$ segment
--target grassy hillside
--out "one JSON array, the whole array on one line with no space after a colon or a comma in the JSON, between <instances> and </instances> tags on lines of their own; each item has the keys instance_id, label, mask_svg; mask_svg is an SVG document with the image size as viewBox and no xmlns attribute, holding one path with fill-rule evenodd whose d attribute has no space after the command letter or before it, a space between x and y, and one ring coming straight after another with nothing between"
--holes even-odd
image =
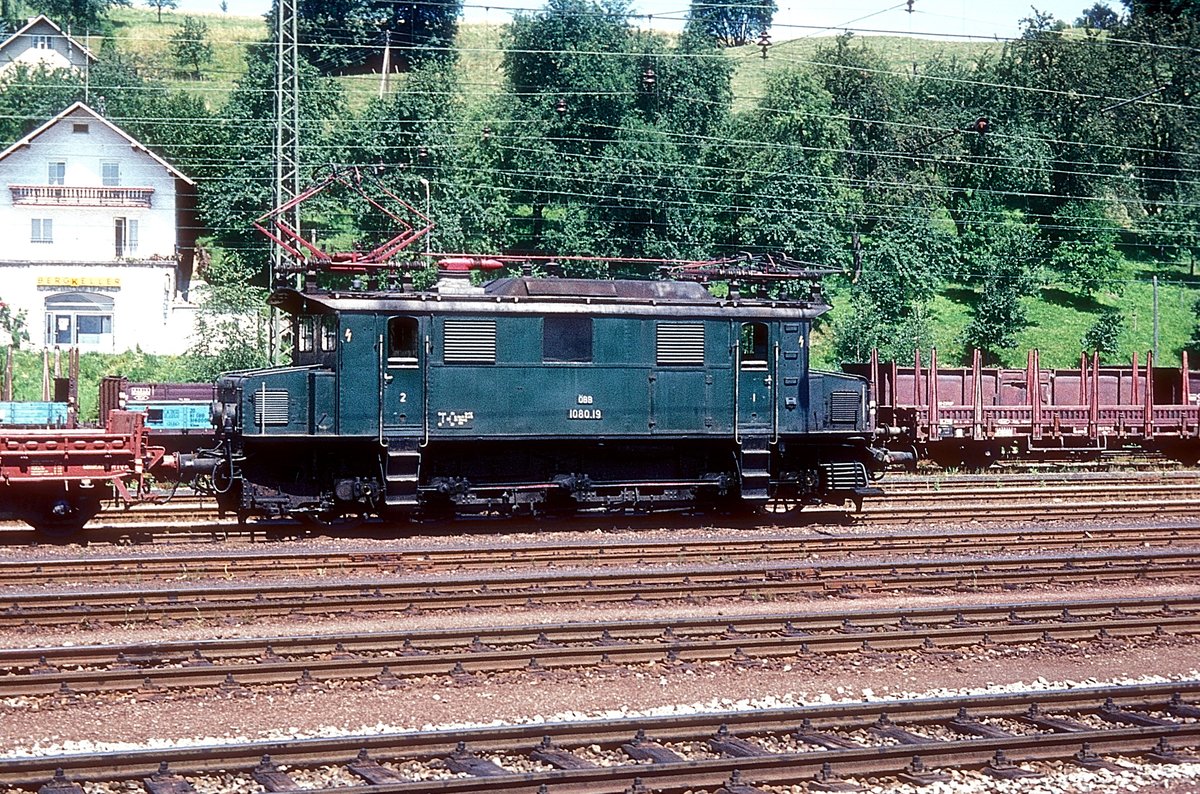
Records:
<instances>
[{"instance_id":1,"label":"grassy hillside","mask_svg":"<svg viewBox=\"0 0 1200 794\"><path fill-rule=\"evenodd\" d=\"M153 10L131 7L115 7L110 14L116 44L120 51L132 55L146 76L163 80L173 87L200 94L210 109L219 109L236 81L246 72L245 54L247 46L267 39L267 29L263 18L218 14L194 13L164 10L161 23ZM203 80L197 81L179 77L170 46L170 37L178 31L184 16L193 16L207 23L209 39L213 47L214 60L203 72ZM98 52L102 43L99 37L91 37L88 45Z\"/></svg>"}]
</instances>

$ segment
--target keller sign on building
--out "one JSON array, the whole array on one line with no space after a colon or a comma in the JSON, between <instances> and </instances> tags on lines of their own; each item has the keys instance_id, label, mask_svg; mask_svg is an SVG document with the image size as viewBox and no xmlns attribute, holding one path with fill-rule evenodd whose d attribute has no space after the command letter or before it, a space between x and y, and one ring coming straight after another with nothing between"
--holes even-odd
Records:
<instances>
[{"instance_id":1,"label":"keller sign on building","mask_svg":"<svg viewBox=\"0 0 1200 794\"><path fill-rule=\"evenodd\" d=\"M33 343L48 346L78 346L86 351L117 352L137 348L153 353L178 354L189 346L196 308L187 298L197 231L194 182L131 136L83 103L76 103L0 153L0 228L6 229L6 244L0 252L0 299L26 312Z\"/></svg>"}]
</instances>

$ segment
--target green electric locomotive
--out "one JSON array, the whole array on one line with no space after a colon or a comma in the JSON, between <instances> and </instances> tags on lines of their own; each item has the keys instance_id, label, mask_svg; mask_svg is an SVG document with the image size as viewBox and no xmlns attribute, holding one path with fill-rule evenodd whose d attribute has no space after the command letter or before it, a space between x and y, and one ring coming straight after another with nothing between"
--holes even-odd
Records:
<instances>
[{"instance_id":1,"label":"green electric locomotive","mask_svg":"<svg viewBox=\"0 0 1200 794\"><path fill-rule=\"evenodd\" d=\"M214 415L219 448L184 465L194 471L210 471L221 508L244 516L332 518L373 514L393 518L603 509L644 510L711 505L721 507L856 501L876 492L870 480L898 455L875 446L873 409L865 378L810 369L808 350L812 321L830 308L816 291L802 298L716 297L698 282L511 277L476 286L462 273L445 275L433 290L359 292L279 290L271 301L293 319L293 366L229 373L218 381Z\"/></svg>"}]
</instances>

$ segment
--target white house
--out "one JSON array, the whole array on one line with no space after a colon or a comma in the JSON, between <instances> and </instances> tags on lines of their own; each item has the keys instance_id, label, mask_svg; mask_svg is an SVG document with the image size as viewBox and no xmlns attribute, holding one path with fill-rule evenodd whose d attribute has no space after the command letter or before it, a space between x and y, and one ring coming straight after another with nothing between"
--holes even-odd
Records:
<instances>
[{"instance_id":1,"label":"white house","mask_svg":"<svg viewBox=\"0 0 1200 794\"><path fill-rule=\"evenodd\" d=\"M6 244L0 248L0 299L25 312L33 341L48 346L78 346L85 351L118 352L139 347L145 352L177 354L189 347L196 307L186 300L197 233L194 182L153 152L83 103L76 103L0 153L0 225Z\"/></svg>"},{"instance_id":2,"label":"white house","mask_svg":"<svg viewBox=\"0 0 1200 794\"><path fill-rule=\"evenodd\" d=\"M34 69L43 66L48 69L69 69L81 71L87 68L90 62L96 61L96 57L82 44L70 36L44 15L39 15L0 43L0 76L22 63Z\"/></svg>"}]
</instances>

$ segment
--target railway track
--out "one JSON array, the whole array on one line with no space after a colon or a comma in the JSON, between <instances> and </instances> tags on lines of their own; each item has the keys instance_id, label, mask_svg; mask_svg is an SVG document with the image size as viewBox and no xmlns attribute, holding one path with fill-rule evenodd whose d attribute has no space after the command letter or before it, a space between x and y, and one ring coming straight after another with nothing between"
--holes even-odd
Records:
<instances>
[{"instance_id":1,"label":"railway track","mask_svg":"<svg viewBox=\"0 0 1200 794\"><path fill-rule=\"evenodd\" d=\"M939 652L971 646L1070 642L1200 634L1200 596L1004 603L965 607L794 613L730 617L666 617L653 619L481 627L395 632L369 632L0 650L0 698L48 696L71 700L102 692L159 692L214 687L226 690L265 684L286 684L310 689L331 681L361 681L387 687L403 679L430 676L467 677L476 674L657 663L680 667L717 661L749 666L776 659L801 663L821 654Z\"/></svg>"},{"instance_id":2,"label":"railway track","mask_svg":"<svg viewBox=\"0 0 1200 794\"><path fill-rule=\"evenodd\" d=\"M11 605L0 610L0 627L157 622L219 617L263 618L272 615L369 613L423 610L573 605L598 606L745 598L759 600L816 596L849 591L898 591L941 592L958 589L1015 588L1039 584L1059 586L1157 580L1191 580L1200 575L1200 550L1142 550L1088 554L1063 554L1039 556L947 557L935 560L911 559L876 562L836 561L682 565L660 568L624 570L474 572L351 580L342 578L298 584L194 585L158 588L44 591L9 590L3 597Z\"/></svg>"},{"instance_id":3,"label":"railway track","mask_svg":"<svg viewBox=\"0 0 1200 794\"><path fill-rule=\"evenodd\" d=\"M773 536L758 532L746 537L613 540L580 539L569 542L553 541L460 544L452 546L424 544L413 547L384 549L364 545L361 549L311 550L275 549L179 554L145 554L0 560L0 587L39 585L48 582L75 584L178 580L227 579L236 576L353 576L450 571L569 566L668 565L692 563L809 560L859 554L914 555L1096 549L1120 547L1180 547L1200 545L1200 523L1177 523L1158 526L1097 526L1082 528L983 529L892 533L847 532Z\"/></svg>"},{"instance_id":4,"label":"railway track","mask_svg":"<svg viewBox=\"0 0 1200 794\"><path fill-rule=\"evenodd\" d=\"M190 779L222 776L245 790L257 785L272 791L301 789L298 779L310 770L321 770L326 792L510 792L569 791L578 794L702 791L753 794L764 784L825 783L825 790L836 790L843 777L889 775L910 783L935 783L946 767L978 769L1004 780L1035 774L1019 764L1055 758L1092 769L1115 768L1103 755L1127 754L1167 763L1188 760L1174 748L1200 742L1200 682L1187 682L804 706L800 707L519 725L79 754L0 758L0 783L32 789L47 783L65 788L77 780L96 785L149 778L159 791L182 791Z\"/></svg>"},{"instance_id":5,"label":"railway track","mask_svg":"<svg viewBox=\"0 0 1200 794\"><path fill-rule=\"evenodd\" d=\"M1200 507L1200 471L1158 471L1138 473L1093 473L914 476L896 474L885 481L886 496L868 501L861 512L826 506L788 512L772 504L766 514L766 520L789 522L818 522L897 523L926 521L1066 520L1099 518L1117 511L1131 517L1154 517L1194 514ZM120 542L148 538L179 541L292 536L325 532L347 532L349 526L313 527L291 522L254 522L243 527L232 517L220 518L213 500L187 493L164 504L142 504L129 509L108 507L88 526L89 540L112 538ZM42 538L22 524L0 521L0 541L12 544L35 542ZM412 532L411 527L372 522L373 530ZM584 514L574 520L593 523L625 519ZM544 520L529 528L538 531L546 529ZM765 520L761 515L750 519L758 524ZM419 531L428 531L425 523Z\"/></svg>"}]
</instances>

